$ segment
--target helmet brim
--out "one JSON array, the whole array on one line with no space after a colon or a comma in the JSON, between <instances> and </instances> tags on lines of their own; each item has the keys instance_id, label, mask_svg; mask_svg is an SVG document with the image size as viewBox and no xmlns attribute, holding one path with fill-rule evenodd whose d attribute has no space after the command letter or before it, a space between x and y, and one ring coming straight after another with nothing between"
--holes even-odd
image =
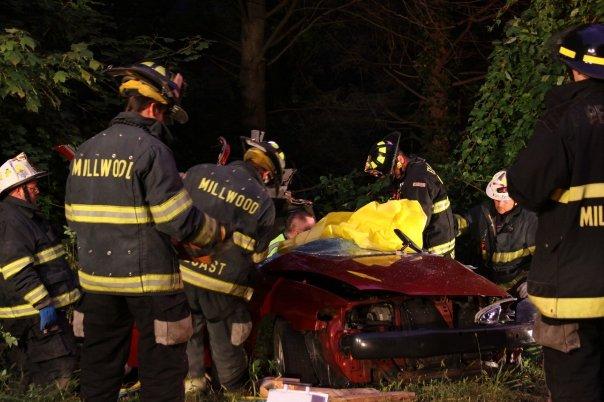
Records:
<instances>
[{"instance_id":1,"label":"helmet brim","mask_svg":"<svg viewBox=\"0 0 604 402\"><path fill-rule=\"evenodd\" d=\"M604 79L604 66L594 64L586 63L582 61L562 59L564 63L568 65L569 67L582 73L590 77L598 79Z\"/></svg>"},{"instance_id":2,"label":"helmet brim","mask_svg":"<svg viewBox=\"0 0 604 402\"><path fill-rule=\"evenodd\" d=\"M41 171L27 178L17 182L4 189L0 191L0 195L4 195L8 192L22 185L34 180L48 176L50 173L45 171Z\"/></svg>"}]
</instances>

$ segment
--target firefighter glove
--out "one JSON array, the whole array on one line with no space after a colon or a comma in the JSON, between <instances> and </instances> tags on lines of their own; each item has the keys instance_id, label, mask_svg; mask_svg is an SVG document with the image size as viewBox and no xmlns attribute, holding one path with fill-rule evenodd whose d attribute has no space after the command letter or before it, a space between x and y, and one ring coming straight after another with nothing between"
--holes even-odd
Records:
<instances>
[{"instance_id":1,"label":"firefighter glove","mask_svg":"<svg viewBox=\"0 0 604 402\"><path fill-rule=\"evenodd\" d=\"M40 330L43 331L47 328L51 327L55 324L57 320L57 316L56 309L51 305L43 308L39 311L40 317Z\"/></svg>"}]
</instances>

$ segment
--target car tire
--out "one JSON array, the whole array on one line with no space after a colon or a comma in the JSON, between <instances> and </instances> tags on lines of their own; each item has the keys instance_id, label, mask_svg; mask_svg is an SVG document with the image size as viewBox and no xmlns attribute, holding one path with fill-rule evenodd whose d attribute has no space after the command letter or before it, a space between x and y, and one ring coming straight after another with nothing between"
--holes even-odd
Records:
<instances>
[{"instance_id":1,"label":"car tire","mask_svg":"<svg viewBox=\"0 0 604 402\"><path fill-rule=\"evenodd\" d=\"M292 329L290 324L286 321L279 318L275 320L273 337L274 335L274 358L281 374L285 377L299 378L301 382L313 384L317 383L317 379L313 367L306 345L304 335L301 333Z\"/></svg>"}]
</instances>

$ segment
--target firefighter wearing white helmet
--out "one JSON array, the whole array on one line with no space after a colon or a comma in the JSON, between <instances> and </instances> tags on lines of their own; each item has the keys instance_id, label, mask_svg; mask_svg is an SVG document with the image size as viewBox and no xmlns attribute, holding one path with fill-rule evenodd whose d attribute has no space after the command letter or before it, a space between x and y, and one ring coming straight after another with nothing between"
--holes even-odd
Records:
<instances>
[{"instance_id":1,"label":"firefighter wearing white helmet","mask_svg":"<svg viewBox=\"0 0 604 402\"><path fill-rule=\"evenodd\" d=\"M545 111L535 124L534 134L508 171L508 192L520 205L537 212L539 216L536 251L528 278L528 296L541 314L533 333L536 341L543 345L545 377L553 401L600 401L604 399L604 278L604 162L604 24L596 23L580 26L564 32L556 42L555 51L561 62L567 66L573 82L553 88L545 97Z\"/></svg>"},{"instance_id":2,"label":"firefighter wearing white helmet","mask_svg":"<svg viewBox=\"0 0 604 402\"><path fill-rule=\"evenodd\" d=\"M65 260L65 252L60 238L55 235L50 225L37 210L36 201L40 194L37 179L46 176L46 172L39 171L30 164L24 152L5 162L0 169L0 326L17 338L18 344L13 348L12 361L22 372L26 382L44 386L55 383L60 387L65 388L76 366L76 347L74 337L65 315L65 309L79 299L80 294L75 276Z\"/></svg>"},{"instance_id":3,"label":"firefighter wearing white helmet","mask_svg":"<svg viewBox=\"0 0 604 402\"><path fill-rule=\"evenodd\" d=\"M502 170L496 173L486 187L486 195L491 199L475 206L463 214L455 214L458 236L465 235L460 244L465 240L465 250L459 247L458 259L467 264L476 266L479 273L508 290L515 295L524 298L526 297L526 277L535 248L535 234L537 227L537 218L535 214L519 206L508 194L506 171Z\"/></svg>"},{"instance_id":4,"label":"firefighter wearing white helmet","mask_svg":"<svg viewBox=\"0 0 604 402\"><path fill-rule=\"evenodd\" d=\"M204 345L204 326L207 330L213 362L221 387L231 390L243 388L248 381L248 360L243 343L250 334L252 323L247 304L253 295L252 278L255 263L265 258L267 254L275 218L275 208L267 186L276 186L280 184L285 165L285 155L276 143L243 138L244 154L243 161L233 161L227 165L203 164L192 167L186 174L185 185L193 200L194 205L209 215L220 216L233 232L232 237L214 248L209 256L198 259L189 258L181 261L180 266L187 295L193 314L196 330L189 343L187 353L189 357L189 378L187 382L187 390L205 388Z\"/></svg>"},{"instance_id":5,"label":"firefighter wearing white helmet","mask_svg":"<svg viewBox=\"0 0 604 402\"><path fill-rule=\"evenodd\" d=\"M86 401L108 401L117 399L129 348L132 325L135 321L140 333L138 352L142 400L184 400L183 382L186 375L186 343L192 331L191 319L175 252L171 240L191 242L201 247L211 247L224 238L225 230L216 220L195 208L182 182L171 151L163 141L167 133L166 125L174 121L184 123L188 118L180 103L185 85L183 77L154 62L146 61L126 67L109 67L108 74L121 78L119 93L126 98L126 111L117 115L107 128L85 142L77 149L67 182L65 208L67 223L77 234L80 283L85 294L80 309L85 316L83 327L85 336L81 365L81 393Z\"/></svg>"}]
</instances>

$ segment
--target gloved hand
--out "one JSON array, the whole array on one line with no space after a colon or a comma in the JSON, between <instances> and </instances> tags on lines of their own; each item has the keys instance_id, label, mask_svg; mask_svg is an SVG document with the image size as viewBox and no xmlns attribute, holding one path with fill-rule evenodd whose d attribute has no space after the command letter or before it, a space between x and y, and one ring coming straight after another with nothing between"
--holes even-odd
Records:
<instances>
[{"instance_id":1,"label":"gloved hand","mask_svg":"<svg viewBox=\"0 0 604 402\"><path fill-rule=\"evenodd\" d=\"M518 286L517 291L520 298L524 299L528 297L527 283L526 281L524 282Z\"/></svg>"},{"instance_id":2,"label":"gloved hand","mask_svg":"<svg viewBox=\"0 0 604 402\"><path fill-rule=\"evenodd\" d=\"M39 311L40 317L40 330L43 331L48 328L54 325L58 319L56 309L51 305L43 308Z\"/></svg>"}]
</instances>

